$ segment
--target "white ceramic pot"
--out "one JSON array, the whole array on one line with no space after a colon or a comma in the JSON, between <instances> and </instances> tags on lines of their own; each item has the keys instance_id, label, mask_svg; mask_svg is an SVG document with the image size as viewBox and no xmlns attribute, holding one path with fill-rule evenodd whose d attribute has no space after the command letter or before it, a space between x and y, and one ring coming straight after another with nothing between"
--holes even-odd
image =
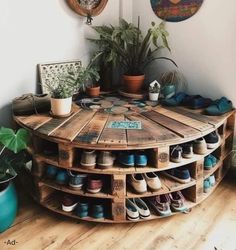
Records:
<instances>
[{"instance_id":1,"label":"white ceramic pot","mask_svg":"<svg viewBox=\"0 0 236 250\"><path fill-rule=\"evenodd\" d=\"M159 95L159 93L150 93L149 91L149 100L152 101L158 101Z\"/></svg>"},{"instance_id":2,"label":"white ceramic pot","mask_svg":"<svg viewBox=\"0 0 236 250\"><path fill-rule=\"evenodd\" d=\"M68 97L70 98L59 99L51 98L51 110L53 114L53 115L58 116L63 116L68 115L71 111L72 101L72 97Z\"/></svg>"}]
</instances>

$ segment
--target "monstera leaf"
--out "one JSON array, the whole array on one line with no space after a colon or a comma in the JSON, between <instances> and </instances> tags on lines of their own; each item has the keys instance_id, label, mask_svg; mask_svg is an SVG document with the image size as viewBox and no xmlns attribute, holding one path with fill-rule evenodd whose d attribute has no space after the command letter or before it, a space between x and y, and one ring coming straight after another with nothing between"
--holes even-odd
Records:
<instances>
[{"instance_id":1,"label":"monstera leaf","mask_svg":"<svg viewBox=\"0 0 236 250\"><path fill-rule=\"evenodd\" d=\"M20 129L15 133L13 129L2 127L0 129L0 143L2 144L8 149L14 152L15 153L17 153L26 148L29 141L29 133L24 129Z\"/></svg>"}]
</instances>

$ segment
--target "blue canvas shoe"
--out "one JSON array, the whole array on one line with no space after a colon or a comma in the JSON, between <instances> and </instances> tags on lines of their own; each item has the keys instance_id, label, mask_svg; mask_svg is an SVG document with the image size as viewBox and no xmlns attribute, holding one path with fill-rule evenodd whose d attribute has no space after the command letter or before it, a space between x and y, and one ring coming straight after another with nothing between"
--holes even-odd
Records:
<instances>
[{"instance_id":1,"label":"blue canvas shoe","mask_svg":"<svg viewBox=\"0 0 236 250\"><path fill-rule=\"evenodd\" d=\"M59 170L57 173L55 181L59 184L63 185L67 185L69 181L69 176L67 171L65 170Z\"/></svg>"},{"instance_id":2,"label":"blue canvas shoe","mask_svg":"<svg viewBox=\"0 0 236 250\"><path fill-rule=\"evenodd\" d=\"M92 216L94 218L99 219L104 218L104 209L103 205L98 204L94 204L92 207L91 217Z\"/></svg>"},{"instance_id":3,"label":"blue canvas shoe","mask_svg":"<svg viewBox=\"0 0 236 250\"><path fill-rule=\"evenodd\" d=\"M166 174L167 175L179 182L182 183L187 183L191 181L191 177L188 169L183 167L179 168L176 168L168 170L165 172Z\"/></svg>"},{"instance_id":4,"label":"blue canvas shoe","mask_svg":"<svg viewBox=\"0 0 236 250\"><path fill-rule=\"evenodd\" d=\"M54 179L55 178L58 171L58 168L52 165L48 165L50 166L47 166L46 173L46 177L49 179Z\"/></svg>"},{"instance_id":5,"label":"blue canvas shoe","mask_svg":"<svg viewBox=\"0 0 236 250\"><path fill-rule=\"evenodd\" d=\"M212 162L213 167L217 164L218 160L214 155L210 154L209 156Z\"/></svg>"},{"instance_id":6,"label":"blue canvas shoe","mask_svg":"<svg viewBox=\"0 0 236 250\"><path fill-rule=\"evenodd\" d=\"M205 109L205 113L208 115L216 116L221 115L228 112L232 110L233 108L232 102L225 97L223 97L213 102L210 106Z\"/></svg>"},{"instance_id":7,"label":"blue canvas shoe","mask_svg":"<svg viewBox=\"0 0 236 250\"><path fill-rule=\"evenodd\" d=\"M208 107L212 102L213 101L209 98L205 98L199 95L197 95L193 97L189 102L188 108L189 107L193 109L199 109Z\"/></svg>"},{"instance_id":8,"label":"blue canvas shoe","mask_svg":"<svg viewBox=\"0 0 236 250\"><path fill-rule=\"evenodd\" d=\"M129 152L121 152L119 155L118 160L120 163L128 167L133 167L135 164L135 158L134 154L133 154Z\"/></svg>"},{"instance_id":9,"label":"blue canvas shoe","mask_svg":"<svg viewBox=\"0 0 236 250\"><path fill-rule=\"evenodd\" d=\"M147 157L143 151L139 151L141 152L137 152L135 155L135 165L138 167L143 167L147 165L148 158Z\"/></svg>"},{"instance_id":10,"label":"blue canvas shoe","mask_svg":"<svg viewBox=\"0 0 236 250\"><path fill-rule=\"evenodd\" d=\"M204 160L204 168L205 170L209 170L213 167L213 163L210 155L209 155L205 157Z\"/></svg>"},{"instance_id":11,"label":"blue canvas shoe","mask_svg":"<svg viewBox=\"0 0 236 250\"><path fill-rule=\"evenodd\" d=\"M164 99L162 102L163 105L170 106L176 106L180 105L186 96L187 95L183 92L181 92L174 95L174 96L168 99Z\"/></svg>"},{"instance_id":12,"label":"blue canvas shoe","mask_svg":"<svg viewBox=\"0 0 236 250\"><path fill-rule=\"evenodd\" d=\"M83 187L85 183L87 178L87 174L73 173L70 171L69 172L70 178L69 182L69 186L73 188L74 189L82 189L82 187Z\"/></svg>"},{"instance_id":13,"label":"blue canvas shoe","mask_svg":"<svg viewBox=\"0 0 236 250\"><path fill-rule=\"evenodd\" d=\"M203 189L204 189L204 193L208 193L209 192L211 188L211 184L210 183L209 178L208 178L204 180Z\"/></svg>"},{"instance_id":14,"label":"blue canvas shoe","mask_svg":"<svg viewBox=\"0 0 236 250\"><path fill-rule=\"evenodd\" d=\"M78 202L77 206L75 210L75 214L79 217L81 218L88 217L89 210L89 206L87 202Z\"/></svg>"}]
</instances>

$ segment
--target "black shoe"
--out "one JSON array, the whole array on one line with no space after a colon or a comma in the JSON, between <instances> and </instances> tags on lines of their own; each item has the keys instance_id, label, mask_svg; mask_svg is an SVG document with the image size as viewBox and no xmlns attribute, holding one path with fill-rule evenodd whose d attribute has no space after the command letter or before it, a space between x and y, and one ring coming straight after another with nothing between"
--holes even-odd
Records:
<instances>
[{"instance_id":1,"label":"black shoe","mask_svg":"<svg viewBox=\"0 0 236 250\"><path fill-rule=\"evenodd\" d=\"M193 156L193 144L191 143L185 143L187 144L183 144L182 147L183 153L182 151L182 156L185 158L192 158Z\"/></svg>"},{"instance_id":2,"label":"black shoe","mask_svg":"<svg viewBox=\"0 0 236 250\"><path fill-rule=\"evenodd\" d=\"M213 149L215 148L219 145L220 141L220 137L219 134L215 131L209 134L204 137L206 141L207 145L208 150L209 149Z\"/></svg>"},{"instance_id":3,"label":"black shoe","mask_svg":"<svg viewBox=\"0 0 236 250\"><path fill-rule=\"evenodd\" d=\"M182 146L181 148L178 144L177 146L174 146L170 147L170 159L172 162L179 163L182 161Z\"/></svg>"}]
</instances>

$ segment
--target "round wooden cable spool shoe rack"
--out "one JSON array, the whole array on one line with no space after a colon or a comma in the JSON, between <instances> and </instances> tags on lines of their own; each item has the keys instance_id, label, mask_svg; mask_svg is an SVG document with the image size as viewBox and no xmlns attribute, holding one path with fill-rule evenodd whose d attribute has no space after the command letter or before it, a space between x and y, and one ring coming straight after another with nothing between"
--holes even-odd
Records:
<instances>
[{"instance_id":1,"label":"round wooden cable spool shoe rack","mask_svg":"<svg viewBox=\"0 0 236 250\"><path fill-rule=\"evenodd\" d=\"M138 197L142 198L171 193L175 191L181 191L185 197L188 208L192 208L203 201L213 192L225 175L230 166L230 155L233 143L235 112L233 111L219 117L204 116L200 111L192 110L181 107L169 108L158 106L142 112L129 112L117 115L98 111L84 110L75 105L72 116L58 119L46 114L42 114L27 116L15 116L14 118L17 123L31 132L33 141L30 151L33 159L33 166L29 174L33 179L33 189L32 196L43 206L53 211L73 218L81 219L74 214L62 211L60 201L61 193L66 193L88 198L91 202L98 200L103 201L109 213L105 219L98 219L87 217L80 220L116 223L131 222L126 219L125 199ZM125 150L146 150L149 160L149 165L141 168L131 167L125 168L117 163L110 169L86 169L80 166L78 157L83 149L120 151ZM82 190L75 190L65 185L60 185L53 181L45 178L45 172L47 165L53 165L61 169L65 169L92 174L99 174L106 179L107 188L96 194L92 194ZM169 160L170 146L192 141L208 134L218 129L222 141L217 148L210 150L204 155L195 155L190 159L184 159L179 163L174 163ZM143 194L136 194L126 183L128 174L157 172L162 184L162 188L157 191L148 191ZM184 184L180 183L165 175L163 171L187 165L191 175L191 182ZM142 125L142 130L122 129L113 129L108 127L111 121L126 121L140 121ZM212 153L219 159L216 166L209 171L204 170L204 157ZM216 182L209 193L203 193L203 180L215 174ZM50 156L43 154L46 146L51 145L57 149L55 155ZM149 219L163 218L153 212Z\"/></svg>"}]
</instances>

